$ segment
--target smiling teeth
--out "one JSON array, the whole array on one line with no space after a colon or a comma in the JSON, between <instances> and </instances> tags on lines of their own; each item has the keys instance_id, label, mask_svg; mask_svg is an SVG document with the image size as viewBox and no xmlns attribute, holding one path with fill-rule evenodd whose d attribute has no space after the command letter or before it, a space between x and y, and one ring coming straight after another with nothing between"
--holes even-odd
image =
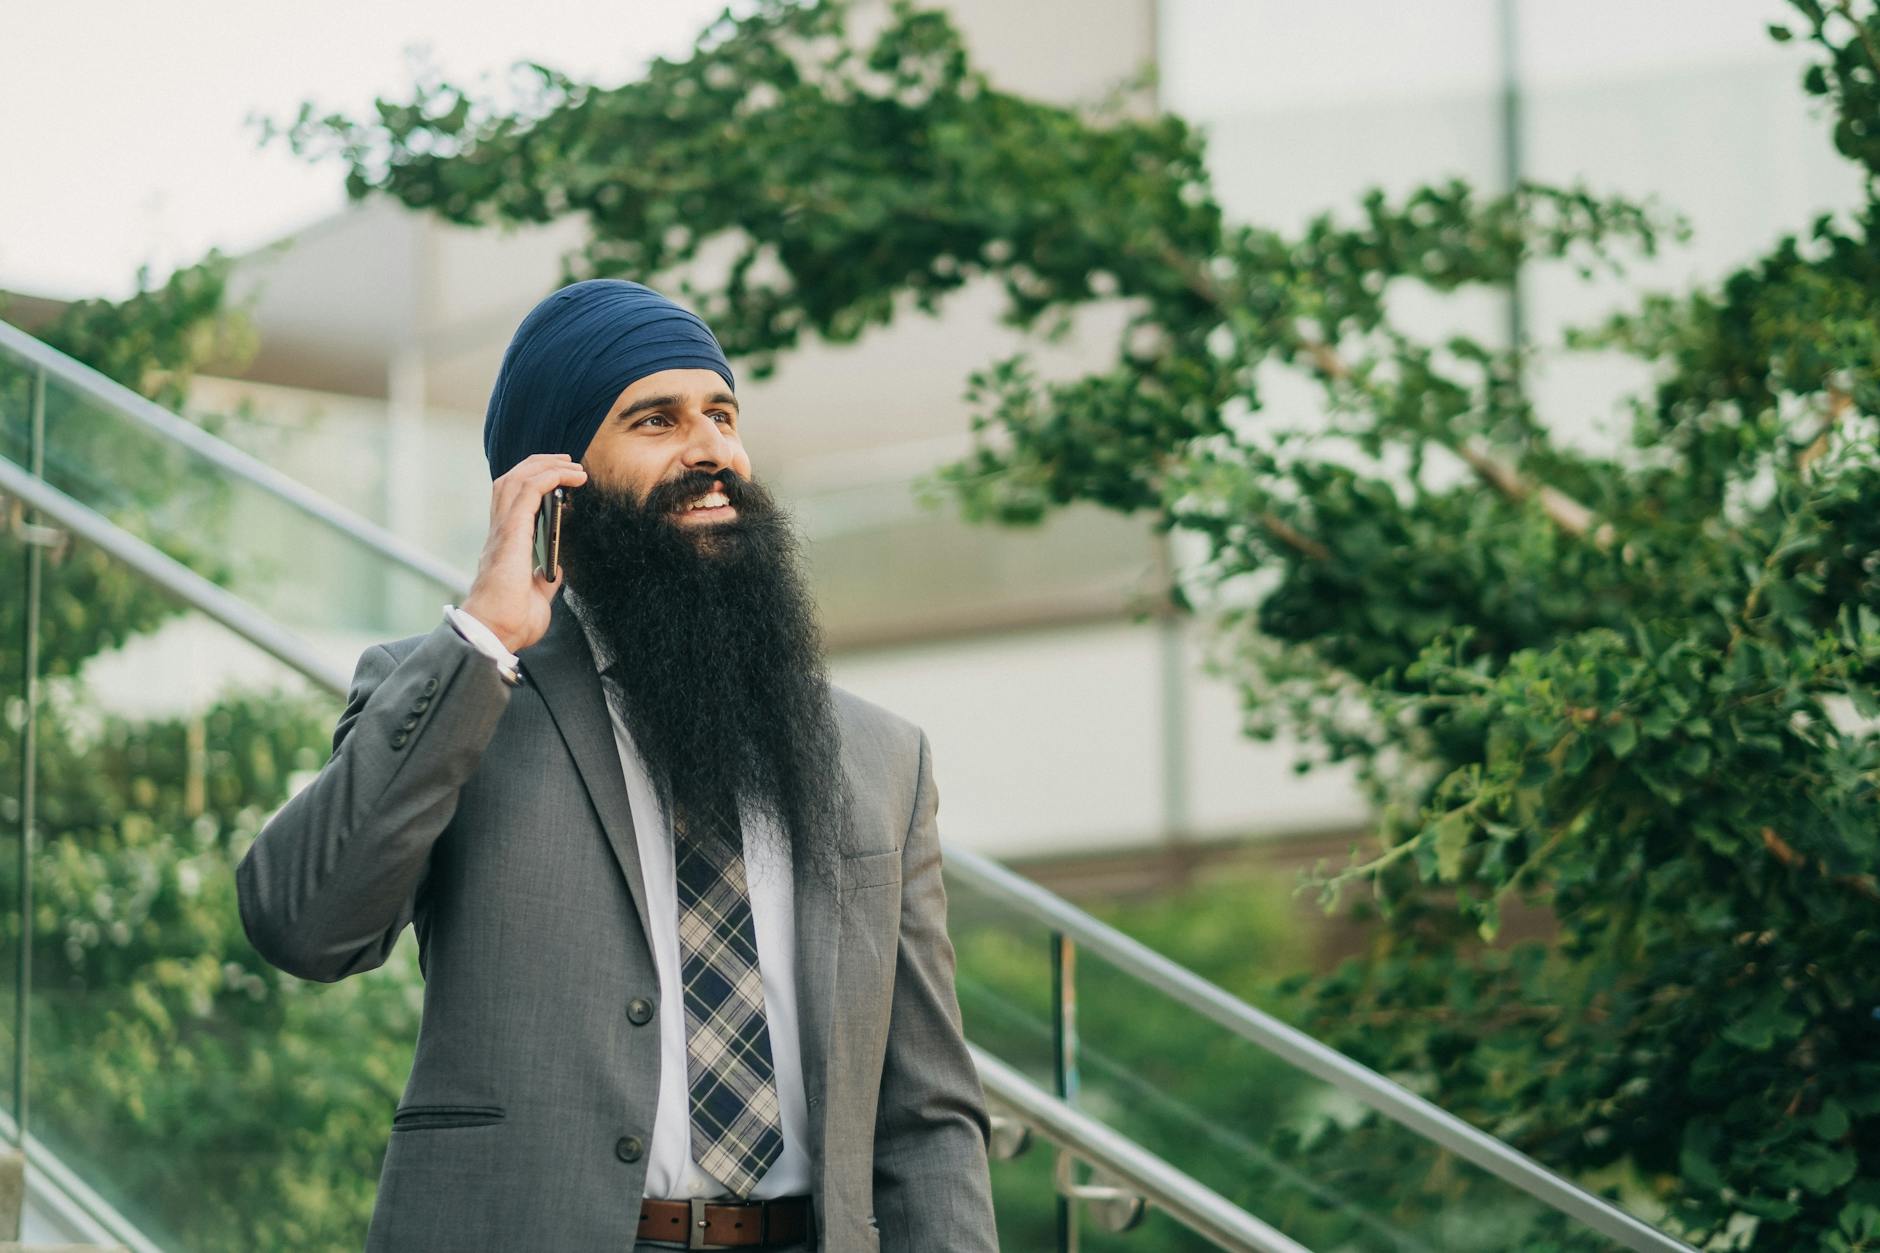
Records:
<instances>
[{"instance_id":1,"label":"smiling teeth","mask_svg":"<svg viewBox=\"0 0 1880 1253\"><path fill-rule=\"evenodd\" d=\"M691 510L723 506L729 504L728 499L723 493L713 492L699 498L688 507Z\"/></svg>"}]
</instances>

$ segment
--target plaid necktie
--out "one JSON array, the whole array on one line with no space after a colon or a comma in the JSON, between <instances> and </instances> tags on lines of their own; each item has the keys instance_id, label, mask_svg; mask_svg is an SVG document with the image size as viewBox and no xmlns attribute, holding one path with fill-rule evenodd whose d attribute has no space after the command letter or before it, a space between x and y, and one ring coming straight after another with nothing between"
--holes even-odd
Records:
<instances>
[{"instance_id":1,"label":"plaid necktie","mask_svg":"<svg viewBox=\"0 0 1880 1253\"><path fill-rule=\"evenodd\" d=\"M675 843L679 936L687 1036L691 1149L696 1163L744 1199L783 1150L779 1104L743 857L682 836Z\"/></svg>"}]
</instances>

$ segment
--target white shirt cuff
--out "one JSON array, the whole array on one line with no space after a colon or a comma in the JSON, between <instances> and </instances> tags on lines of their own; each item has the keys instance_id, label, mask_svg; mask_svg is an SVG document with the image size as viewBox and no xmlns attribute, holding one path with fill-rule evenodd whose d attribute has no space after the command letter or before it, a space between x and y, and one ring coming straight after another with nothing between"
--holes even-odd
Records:
<instances>
[{"instance_id":1,"label":"white shirt cuff","mask_svg":"<svg viewBox=\"0 0 1880 1253\"><path fill-rule=\"evenodd\" d=\"M511 683L516 682L517 656L508 650L488 627L478 619L453 605L445 604L443 610L446 620L477 650L495 661L500 674Z\"/></svg>"}]
</instances>

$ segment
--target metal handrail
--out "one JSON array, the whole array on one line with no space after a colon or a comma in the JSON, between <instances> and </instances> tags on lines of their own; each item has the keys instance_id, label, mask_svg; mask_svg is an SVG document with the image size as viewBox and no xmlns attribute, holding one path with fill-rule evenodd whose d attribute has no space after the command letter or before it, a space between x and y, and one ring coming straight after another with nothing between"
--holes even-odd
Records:
<instances>
[{"instance_id":1,"label":"metal handrail","mask_svg":"<svg viewBox=\"0 0 1880 1253\"><path fill-rule=\"evenodd\" d=\"M342 697L349 691L349 677L300 638L231 593L53 486L27 472L8 458L0 457L0 491L14 495L189 605L201 611L320 686Z\"/></svg>"},{"instance_id":2,"label":"metal handrail","mask_svg":"<svg viewBox=\"0 0 1880 1253\"><path fill-rule=\"evenodd\" d=\"M20 1204L23 1215L26 1201L36 1202L59 1223L79 1230L84 1240L111 1240L134 1253L164 1253L163 1249L86 1183L69 1165L29 1132L22 1145L18 1125L12 1116L0 1111L0 1139L24 1153L25 1196ZM34 1248L75 1246L42 1246L37 1244L23 1247Z\"/></svg>"},{"instance_id":3,"label":"metal handrail","mask_svg":"<svg viewBox=\"0 0 1880 1253\"><path fill-rule=\"evenodd\" d=\"M1310 1253L1191 1178L1100 1123L1041 1092L1010 1067L969 1045L987 1092L1039 1134L1140 1190L1144 1197L1223 1248L1251 1253ZM344 697L350 684L344 673L323 660L309 645L244 602L56 488L28 474L9 459L0 456L0 492L15 495L189 605L206 614L332 694Z\"/></svg>"},{"instance_id":4,"label":"metal handrail","mask_svg":"<svg viewBox=\"0 0 1880 1253\"><path fill-rule=\"evenodd\" d=\"M1689 1253L1689 1247L1551 1172L1517 1150L1305 1034L1239 1000L1221 988L985 856L955 846L946 852L948 871L1070 937L1085 948L1278 1057L1330 1083L1393 1120L1631 1249L1658 1253ZM6 459L0 457L0 489L17 496L335 695L345 695L350 679L292 633L230 593Z\"/></svg>"},{"instance_id":5,"label":"metal handrail","mask_svg":"<svg viewBox=\"0 0 1880 1253\"><path fill-rule=\"evenodd\" d=\"M1077 944L1267 1052L1327 1082L1386 1117L1493 1174L1545 1204L1640 1253L1694 1253L1691 1247L1558 1175L1511 1146L1308 1035L1242 1001L1225 990L986 856L951 846L944 852L947 872L1073 939Z\"/></svg>"},{"instance_id":6,"label":"metal handrail","mask_svg":"<svg viewBox=\"0 0 1880 1253\"><path fill-rule=\"evenodd\" d=\"M1173 1134L1189 1136L1183 1143L1203 1153L1220 1152L1232 1153L1249 1167L1270 1177L1275 1187L1290 1190L1326 1214L1341 1215L1398 1253L1439 1253L1419 1235L1404 1231L1373 1211L1372 1197L1350 1196L1345 1189L1325 1183L1252 1139L1252 1129L1232 1120L1223 1120L1155 1086L1135 1067L1101 1052L1091 1051L1080 1059L1081 1066L1102 1072L1103 1082L1114 1090L1108 1094L1133 1111L1173 1125ZM1032 1043L1049 1048L1051 1029L1021 1007L994 998L974 1001L975 1020L999 1017L994 1030L1031 1032ZM968 982L962 977L959 988L964 995Z\"/></svg>"},{"instance_id":7,"label":"metal handrail","mask_svg":"<svg viewBox=\"0 0 1880 1253\"><path fill-rule=\"evenodd\" d=\"M385 558L450 590L459 601L468 592L469 581L459 572L381 526L346 509L271 466L246 453L85 364L0 319L0 346L106 407L187 448L219 468L372 549Z\"/></svg>"},{"instance_id":8,"label":"metal handrail","mask_svg":"<svg viewBox=\"0 0 1880 1253\"><path fill-rule=\"evenodd\" d=\"M1693 1253L1690 1246L1628 1214L1449 1112L1238 998L987 857L964 849L948 848L948 869L1042 922L1266 1051L1328 1083L1417 1134L1488 1171L1547 1205L1640 1253ZM161 434L187 444L212 461L462 597L469 585L461 575L282 474L3 321L0 343ZM349 680L294 635L234 596L91 510L0 457L0 488L15 493L328 690L343 697Z\"/></svg>"},{"instance_id":9,"label":"metal handrail","mask_svg":"<svg viewBox=\"0 0 1880 1253\"><path fill-rule=\"evenodd\" d=\"M1222 1248L1243 1253L1311 1253L1304 1247L1118 1132L1039 1088L1015 1069L975 1045L967 1045L989 1101L1008 1110L1024 1125L1124 1184L1192 1230Z\"/></svg>"}]
</instances>

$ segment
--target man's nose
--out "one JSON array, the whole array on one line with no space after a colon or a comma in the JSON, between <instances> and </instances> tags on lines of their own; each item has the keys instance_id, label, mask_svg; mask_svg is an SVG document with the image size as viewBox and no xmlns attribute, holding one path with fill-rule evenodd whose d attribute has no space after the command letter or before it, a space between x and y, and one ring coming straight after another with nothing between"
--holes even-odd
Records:
<instances>
[{"instance_id":1,"label":"man's nose","mask_svg":"<svg viewBox=\"0 0 1880 1253\"><path fill-rule=\"evenodd\" d=\"M683 463L689 468L718 469L730 462L731 443L718 424L708 416L702 416L688 424L688 435L682 454Z\"/></svg>"}]
</instances>

